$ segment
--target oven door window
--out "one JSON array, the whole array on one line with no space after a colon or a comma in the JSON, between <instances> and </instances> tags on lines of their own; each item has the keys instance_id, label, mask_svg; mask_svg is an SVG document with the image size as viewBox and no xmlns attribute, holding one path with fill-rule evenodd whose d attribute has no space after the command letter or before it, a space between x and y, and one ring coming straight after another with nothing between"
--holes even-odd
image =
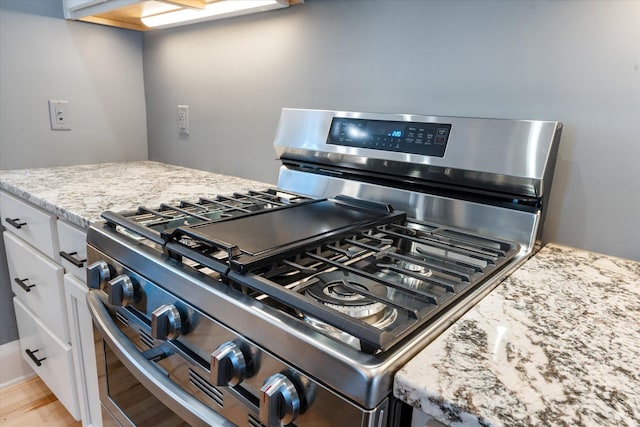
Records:
<instances>
[{"instance_id":1,"label":"oven door window","mask_svg":"<svg viewBox=\"0 0 640 427\"><path fill-rule=\"evenodd\" d=\"M160 427L165 426L190 426L169 409L143 386L137 380L124 366L106 343L104 347L107 376L107 388L109 397L134 425L139 427L146 426Z\"/></svg>"}]
</instances>

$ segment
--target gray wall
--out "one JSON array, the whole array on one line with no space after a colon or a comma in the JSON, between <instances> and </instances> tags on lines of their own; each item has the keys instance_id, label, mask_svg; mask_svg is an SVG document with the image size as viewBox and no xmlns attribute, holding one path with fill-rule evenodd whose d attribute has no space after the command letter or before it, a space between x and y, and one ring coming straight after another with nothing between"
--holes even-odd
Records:
<instances>
[{"instance_id":1,"label":"gray wall","mask_svg":"<svg viewBox=\"0 0 640 427\"><path fill-rule=\"evenodd\" d=\"M63 20L61 1L43 0L16 1L2 0L0 4L0 139L0 169L30 168L113 161L142 160L147 158L146 116L142 67L142 35L138 32ZM69 100L70 104L72 131L50 131L47 99Z\"/></svg>"},{"instance_id":2,"label":"gray wall","mask_svg":"<svg viewBox=\"0 0 640 427\"><path fill-rule=\"evenodd\" d=\"M559 120L565 123L545 235L546 240L640 260L640 24L640 1L381 1L307 0L304 5L283 10L143 34L149 158L276 183L277 165L271 145L281 107L292 107ZM176 104L191 105L191 134L186 138L177 136Z\"/></svg>"},{"instance_id":3,"label":"gray wall","mask_svg":"<svg viewBox=\"0 0 640 427\"><path fill-rule=\"evenodd\" d=\"M142 65L142 35L136 32L74 22L68 22L63 19L61 0L0 0L0 169L11 169L56 166L76 164L147 159L146 117ZM11 292L2 244L0 240L0 344L17 339ZM48 99L69 100L71 109L72 131L53 131L49 130Z\"/></svg>"}]
</instances>

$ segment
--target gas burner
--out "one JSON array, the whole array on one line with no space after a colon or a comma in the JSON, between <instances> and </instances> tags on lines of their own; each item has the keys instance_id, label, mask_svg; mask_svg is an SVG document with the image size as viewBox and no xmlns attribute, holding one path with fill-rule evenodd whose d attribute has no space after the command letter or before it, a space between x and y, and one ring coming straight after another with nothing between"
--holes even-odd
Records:
<instances>
[{"instance_id":1,"label":"gas burner","mask_svg":"<svg viewBox=\"0 0 640 427\"><path fill-rule=\"evenodd\" d=\"M333 271L315 275L307 279L316 282L307 286L302 285L306 294L329 307L357 319L374 324L387 316L387 305L378 301L374 297L385 298L387 295L387 288L382 284L342 271Z\"/></svg>"},{"instance_id":2,"label":"gas burner","mask_svg":"<svg viewBox=\"0 0 640 427\"><path fill-rule=\"evenodd\" d=\"M404 260L387 264L381 263L376 265L381 269L381 277L385 278L389 278L411 289L419 289L425 284L424 279L431 277L433 273L431 269L425 266Z\"/></svg>"},{"instance_id":3,"label":"gas burner","mask_svg":"<svg viewBox=\"0 0 640 427\"><path fill-rule=\"evenodd\" d=\"M346 332L330 325L311 316L306 315L302 315L302 319L314 328L347 344L360 351L362 350L360 340ZM398 311L394 309L384 310L384 315L377 320L370 325L381 330L382 330L393 323L398 317Z\"/></svg>"},{"instance_id":4,"label":"gas burner","mask_svg":"<svg viewBox=\"0 0 640 427\"><path fill-rule=\"evenodd\" d=\"M420 274L421 276L428 277L432 276L432 271L428 267L406 261L401 261L398 263L398 267L414 273Z\"/></svg>"}]
</instances>

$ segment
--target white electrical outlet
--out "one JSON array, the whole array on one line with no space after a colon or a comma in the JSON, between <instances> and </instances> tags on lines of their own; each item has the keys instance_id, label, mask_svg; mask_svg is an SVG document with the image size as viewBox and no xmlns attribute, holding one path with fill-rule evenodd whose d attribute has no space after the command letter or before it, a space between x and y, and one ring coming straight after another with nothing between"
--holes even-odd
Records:
<instances>
[{"instance_id":1,"label":"white electrical outlet","mask_svg":"<svg viewBox=\"0 0 640 427\"><path fill-rule=\"evenodd\" d=\"M69 103L68 101L54 100L48 100L50 121L50 125L52 130L71 130L71 119Z\"/></svg>"},{"instance_id":2,"label":"white electrical outlet","mask_svg":"<svg viewBox=\"0 0 640 427\"><path fill-rule=\"evenodd\" d=\"M178 130L180 134L189 135L189 105L178 105L177 110Z\"/></svg>"}]
</instances>

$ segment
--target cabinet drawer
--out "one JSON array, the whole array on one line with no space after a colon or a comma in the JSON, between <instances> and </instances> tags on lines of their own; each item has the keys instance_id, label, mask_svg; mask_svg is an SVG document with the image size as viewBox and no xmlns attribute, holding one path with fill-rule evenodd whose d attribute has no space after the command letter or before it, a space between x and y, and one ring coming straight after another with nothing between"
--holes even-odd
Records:
<instances>
[{"instance_id":1,"label":"cabinet drawer","mask_svg":"<svg viewBox=\"0 0 640 427\"><path fill-rule=\"evenodd\" d=\"M19 236L55 261L59 261L57 232L55 224L56 217L32 205L4 192L0 192L0 213L2 225L8 230Z\"/></svg>"},{"instance_id":2,"label":"cabinet drawer","mask_svg":"<svg viewBox=\"0 0 640 427\"><path fill-rule=\"evenodd\" d=\"M20 337L20 344L23 357L35 372L46 384L75 419L79 419L79 411L77 399L75 376L72 360L71 347L57 339L46 327L18 298L14 298L14 304L16 319ZM27 354L27 350L32 353L32 357Z\"/></svg>"},{"instance_id":3,"label":"cabinet drawer","mask_svg":"<svg viewBox=\"0 0 640 427\"><path fill-rule=\"evenodd\" d=\"M7 261L13 293L39 317L57 337L67 343L70 342L64 293L63 268L49 259L6 230L3 234L6 249Z\"/></svg>"},{"instance_id":4,"label":"cabinet drawer","mask_svg":"<svg viewBox=\"0 0 640 427\"><path fill-rule=\"evenodd\" d=\"M59 220L57 222L57 228L60 250L60 260L66 272L73 275L85 283L86 279L86 231Z\"/></svg>"}]
</instances>

